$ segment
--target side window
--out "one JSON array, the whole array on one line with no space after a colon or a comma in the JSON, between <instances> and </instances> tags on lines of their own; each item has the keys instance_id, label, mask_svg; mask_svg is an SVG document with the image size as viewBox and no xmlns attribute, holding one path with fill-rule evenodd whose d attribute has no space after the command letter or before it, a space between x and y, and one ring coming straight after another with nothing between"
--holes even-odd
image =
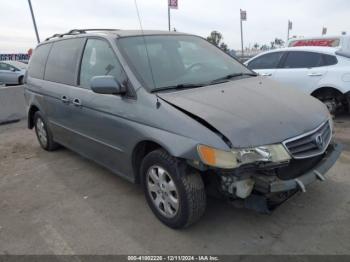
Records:
<instances>
[{"instance_id":1,"label":"side window","mask_svg":"<svg viewBox=\"0 0 350 262\"><path fill-rule=\"evenodd\" d=\"M34 78L43 79L45 68L46 61L51 48L52 44L45 44L37 47L34 52L30 59L29 65L28 68L28 74L29 76Z\"/></svg>"},{"instance_id":2,"label":"side window","mask_svg":"<svg viewBox=\"0 0 350 262\"><path fill-rule=\"evenodd\" d=\"M253 69L272 69L277 68L278 65L281 58L283 54L283 52L272 52L274 53L269 53L261 56L253 60L248 64L248 68Z\"/></svg>"},{"instance_id":3,"label":"side window","mask_svg":"<svg viewBox=\"0 0 350 262\"><path fill-rule=\"evenodd\" d=\"M338 61L336 57L332 55L327 55L323 54L322 57L323 55L323 65L326 66L334 65L338 63Z\"/></svg>"},{"instance_id":4,"label":"side window","mask_svg":"<svg viewBox=\"0 0 350 262\"><path fill-rule=\"evenodd\" d=\"M79 58L85 39L81 38L76 38L74 39L62 40L54 43L49 56L46 67L45 76L45 80L56 82L69 85L75 85L76 73L76 68L79 61Z\"/></svg>"},{"instance_id":5,"label":"side window","mask_svg":"<svg viewBox=\"0 0 350 262\"><path fill-rule=\"evenodd\" d=\"M127 78L114 52L110 46L106 41L98 39L88 39L84 52L80 72L80 86L86 88L90 88L90 81L94 76L98 76L109 75L113 76L122 84L127 85Z\"/></svg>"},{"instance_id":6,"label":"side window","mask_svg":"<svg viewBox=\"0 0 350 262\"><path fill-rule=\"evenodd\" d=\"M291 51L293 52L289 52L284 63L283 68L307 68L318 67L322 65L322 54L317 53L313 52L297 51Z\"/></svg>"},{"instance_id":7,"label":"side window","mask_svg":"<svg viewBox=\"0 0 350 262\"><path fill-rule=\"evenodd\" d=\"M11 68L11 66L5 63L0 63L0 70L2 70L9 71Z\"/></svg>"}]
</instances>

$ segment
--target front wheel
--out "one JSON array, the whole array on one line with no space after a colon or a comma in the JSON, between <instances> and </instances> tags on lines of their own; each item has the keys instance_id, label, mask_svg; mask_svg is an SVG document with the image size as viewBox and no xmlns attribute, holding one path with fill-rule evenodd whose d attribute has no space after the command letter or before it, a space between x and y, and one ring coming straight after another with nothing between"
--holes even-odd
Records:
<instances>
[{"instance_id":1,"label":"front wheel","mask_svg":"<svg viewBox=\"0 0 350 262\"><path fill-rule=\"evenodd\" d=\"M189 226L198 220L204 213L206 205L206 197L204 185L200 174L185 165L171 156L163 150L157 150L150 153L144 158L141 169L142 178L142 182L146 199L153 212L161 222L172 228L181 228Z\"/></svg>"}]
</instances>

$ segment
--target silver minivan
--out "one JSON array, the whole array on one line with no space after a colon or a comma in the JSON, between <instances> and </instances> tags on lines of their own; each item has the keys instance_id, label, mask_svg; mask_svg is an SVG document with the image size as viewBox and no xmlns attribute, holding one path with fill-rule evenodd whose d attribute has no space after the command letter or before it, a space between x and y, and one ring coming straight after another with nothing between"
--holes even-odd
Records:
<instances>
[{"instance_id":1,"label":"silver minivan","mask_svg":"<svg viewBox=\"0 0 350 262\"><path fill-rule=\"evenodd\" d=\"M83 30L73 30L65 34L57 34L37 46L30 60L28 72L25 79L25 94L28 107L28 128L34 128L41 148L51 151L62 145L104 166L113 172L133 182L142 184L148 204L160 221L173 228L182 228L195 222L204 214L208 194L260 212L268 212L299 191L305 192L308 185L317 180L324 181L326 172L333 166L341 152L341 146L333 140L333 123L326 107L316 99L290 89L281 88L279 84L259 76L209 42L200 37L176 32L87 29Z\"/></svg>"}]
</instances>

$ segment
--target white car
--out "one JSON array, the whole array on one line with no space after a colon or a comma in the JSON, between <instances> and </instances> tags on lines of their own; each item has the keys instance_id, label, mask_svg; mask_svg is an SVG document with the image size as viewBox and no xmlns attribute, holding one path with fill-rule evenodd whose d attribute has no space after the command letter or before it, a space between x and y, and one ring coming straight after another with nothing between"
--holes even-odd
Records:
<instances>
[{"instance_id":1,"label":"white car","mask_svg":"<svg viewBox=\"0 0 350 262\"><path fill-rule=\"evenodd\" d=\"M350 98L350 52L343 49L331 47L307 46L300 46L296 47L290 47L272 50L258 55L245 62L248 67L259 74L280 82L287 86L298 89L303 92L311 95L319 99L325 103L332 114L344 110L349 110Z\"/></svg>"},{"instance_id":2,"label":"white car","mask_svg":"<svg viewBox=\"0 0 350 262\"><path fill-rule=\"evenodd\" d=\"M23 84L23 81L27 66L26 64L18 61L0 61L0 85L19 85Z\"/></svg>"}]
</instances>

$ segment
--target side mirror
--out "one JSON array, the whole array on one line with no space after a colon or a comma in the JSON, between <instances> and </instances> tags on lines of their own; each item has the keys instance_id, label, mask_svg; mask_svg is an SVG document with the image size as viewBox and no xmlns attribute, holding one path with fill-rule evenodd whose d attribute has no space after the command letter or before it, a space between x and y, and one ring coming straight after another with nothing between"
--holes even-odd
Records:
<instances>
[{"instance_id":1,"label":"side mirror","mask_svg":"<svg viewBox=\"0 0 350 262\"><path fill-rule=\"evenodd\" d=\"M91 90L96 93L101 94L108 94L121 95L126 93L126 88L119 83L113 76L96 76L91 79L90 84Z\"/></svg>"},{"instance_id":2,"label":"side mirror","mask_svg":"<svg viewBox=\"0 0 350 262\"><path fill-rule=\"evenodd\" d=\"M15 68L11 67L10 70L11 71L13 72L17 71Z\"/></svg>"}]
</instances>

